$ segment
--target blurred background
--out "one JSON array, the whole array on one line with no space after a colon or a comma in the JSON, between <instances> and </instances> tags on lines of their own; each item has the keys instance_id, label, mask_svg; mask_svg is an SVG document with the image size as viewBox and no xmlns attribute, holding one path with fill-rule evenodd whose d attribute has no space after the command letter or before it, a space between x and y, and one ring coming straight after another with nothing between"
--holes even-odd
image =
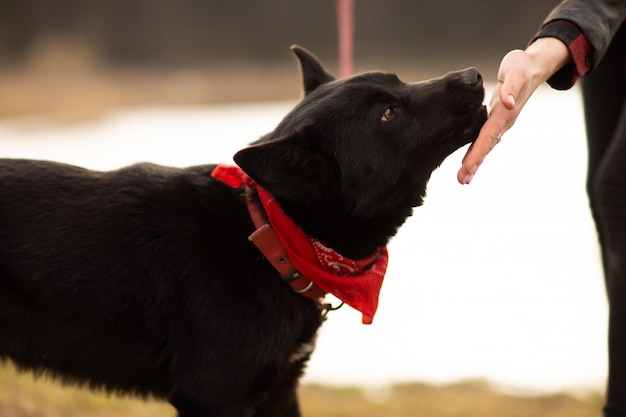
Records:
<instances>
[{"instance_id":1,"label":"blurred background","mask_svg":"<svg viewBox=\"0 0 626 417\"><path fill-rule=\"evenodd\" d=\"M294 43L314 51L334 72L338 55L335 0L309 1L269 0L260 2L200 0L54 0L0 1L0 117L36 112L70 111L87 116L103 108L150 103L189 104L294 98L299 92L293 59L288 49ZM525 46L545 15L557 1L533 0L522 2L510 0L485 0L474 2L459 0L422 1L400 0L358 0L356 8L355 70L382 69L400 72L413 81L470 65L479 66L487 78L494 78L499 58L509 49Z\"/></svg>"},{"instance_id":2,"label":"blurred background","mask_svg":"<svg viewBox=\"0 0 626 417\"><path fill-rule=\"evenodd\" d=\"M374 325L361 326L359 314L346 307L332 314L323 327L302 388L304 415L351 416L586 416L599 415L606 370L606 305L595 233L584 190L586 147L578 88L563 93L541 87L469 187L458 186L455 175L466 148L450 156L432 177L427 200L390 243L390 264ZM237 150L271 130L301 97L300 75L288 46L298 43L316 53L332 73L337 73L337 19L334 0L313 1L115 0L0 0L0 156L55 160L97 169L113 169L142 160L176 166L229 161ZM476 65L486 78L487 100L492 91L500 58L512 48L523 48L557 0L422 1L402 0L355 0L355 71L378 69L395 72L410 83ZM0 367L0 416L174 416L172 409L158 402L130 401L66 388Z\"/></svg>"}]
</instances>

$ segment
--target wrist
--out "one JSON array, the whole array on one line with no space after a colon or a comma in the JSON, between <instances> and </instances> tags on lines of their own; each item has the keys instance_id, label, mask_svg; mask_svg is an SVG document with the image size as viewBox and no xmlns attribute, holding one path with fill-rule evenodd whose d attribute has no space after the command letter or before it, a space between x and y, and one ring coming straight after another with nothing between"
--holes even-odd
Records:
<instances>
[{"instance_id":1,"label":"wrist","mask_svg":"<svg viewBox=\"0 0 626 417\"><path fill-rule=\"evenodd\" d=\"M532 69L534 77L539 84L545 82L568 63L572 58L568 47L559 39L551 37L546 37L537 39L527 47L525 51L533 65Z\"/></svg>"}]
</instances>

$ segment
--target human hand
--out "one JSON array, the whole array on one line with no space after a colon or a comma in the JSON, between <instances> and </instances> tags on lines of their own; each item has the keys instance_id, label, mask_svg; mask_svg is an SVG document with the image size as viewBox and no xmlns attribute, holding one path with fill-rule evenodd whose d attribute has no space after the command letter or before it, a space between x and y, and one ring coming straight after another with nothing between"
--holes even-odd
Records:
<instances>
[{"instance_id":1,"label":"human hand","mask_svg":"<svg viewBox=\"0 0 626 417\"><path fill-rule=\"evenodd\" d=\"M488 154L500 141L504 133L512 127L525 104L539 85L544 82L570 59L569 51L562 42L554 38L542 38L530 45L525 51L519 50L510 51L501 62L498 74L498 82L490 102L490 113L477 138L467 151L457 175L458 181L462 184L469 184L478 169Z\"/></svg>"},{"instance_id":2,"label":"human hand","mask_svg":"<svg viewBox=\"0 0 626 417\"><path fill-rule=\"evenodd\" d=\"M498 74L498 81L489 105L490 109L489 117L481 129L477 138L467 151L457 176L458 181L462 184L469 184L477 170L491 150L500 142L502 136L515 122L525 103L539 84L534 81L528 72L531 65L530 60L525 51L519 50L513 50L503 57Z\"/></svg>"}]
</instances>

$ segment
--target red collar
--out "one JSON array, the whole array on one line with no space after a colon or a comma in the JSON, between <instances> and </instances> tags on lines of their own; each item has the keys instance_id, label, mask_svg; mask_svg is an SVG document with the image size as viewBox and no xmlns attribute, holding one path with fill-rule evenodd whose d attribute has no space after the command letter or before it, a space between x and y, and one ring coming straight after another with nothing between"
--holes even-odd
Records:
<instances>
[{"instance_id":1,"label":"red collar","mask_svg":"<svg viewBox=\"0 0 626 417\"><path fill-rule=\"evenodd\" d=\"M311 298L318 299L326 293L331 293L347 304L363 313L363 324L370 324L377 309L379 294L387 266L388 256L387 249L383 246L371 257L360 260L350 260L313 238L306 235L284 212L272 195L253 181L239 167L219 165L210 175L234 188L246 186L246 198L251 217L257 229L249 238L257 247L280 274L282 278L290 284L296 292ZM260 209L250 198L251 190L256 190L265 213L265 217Z\"/></svg>"}]
</instances>

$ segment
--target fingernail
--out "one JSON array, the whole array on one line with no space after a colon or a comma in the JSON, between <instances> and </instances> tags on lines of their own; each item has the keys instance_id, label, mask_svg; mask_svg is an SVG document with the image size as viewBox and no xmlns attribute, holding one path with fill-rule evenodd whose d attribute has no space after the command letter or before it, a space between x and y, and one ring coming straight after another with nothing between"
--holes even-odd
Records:
<instances>
[{"instance_id":1,"label":"fingernail","mask_svg":"<svg viewBox=\"0 0 626 417\"><path fill-rule=\"evenodd\" d=\"M479 165L474 165L469 171L468 175L465 177L463 182L465 185L469 185L473 178L475 174L478 169Z\"/></svg>"},{"instance_id":2,"label":"fingernail","mask_svg":"<svg viewBox=\"0 0 626 417\"><path fill-rule=\"evenodd\" d=\"M509 95L507 99L510 105L513 106L515 105L515 98L512 94L510 95Z\"/></svg>"}]
</instances>

